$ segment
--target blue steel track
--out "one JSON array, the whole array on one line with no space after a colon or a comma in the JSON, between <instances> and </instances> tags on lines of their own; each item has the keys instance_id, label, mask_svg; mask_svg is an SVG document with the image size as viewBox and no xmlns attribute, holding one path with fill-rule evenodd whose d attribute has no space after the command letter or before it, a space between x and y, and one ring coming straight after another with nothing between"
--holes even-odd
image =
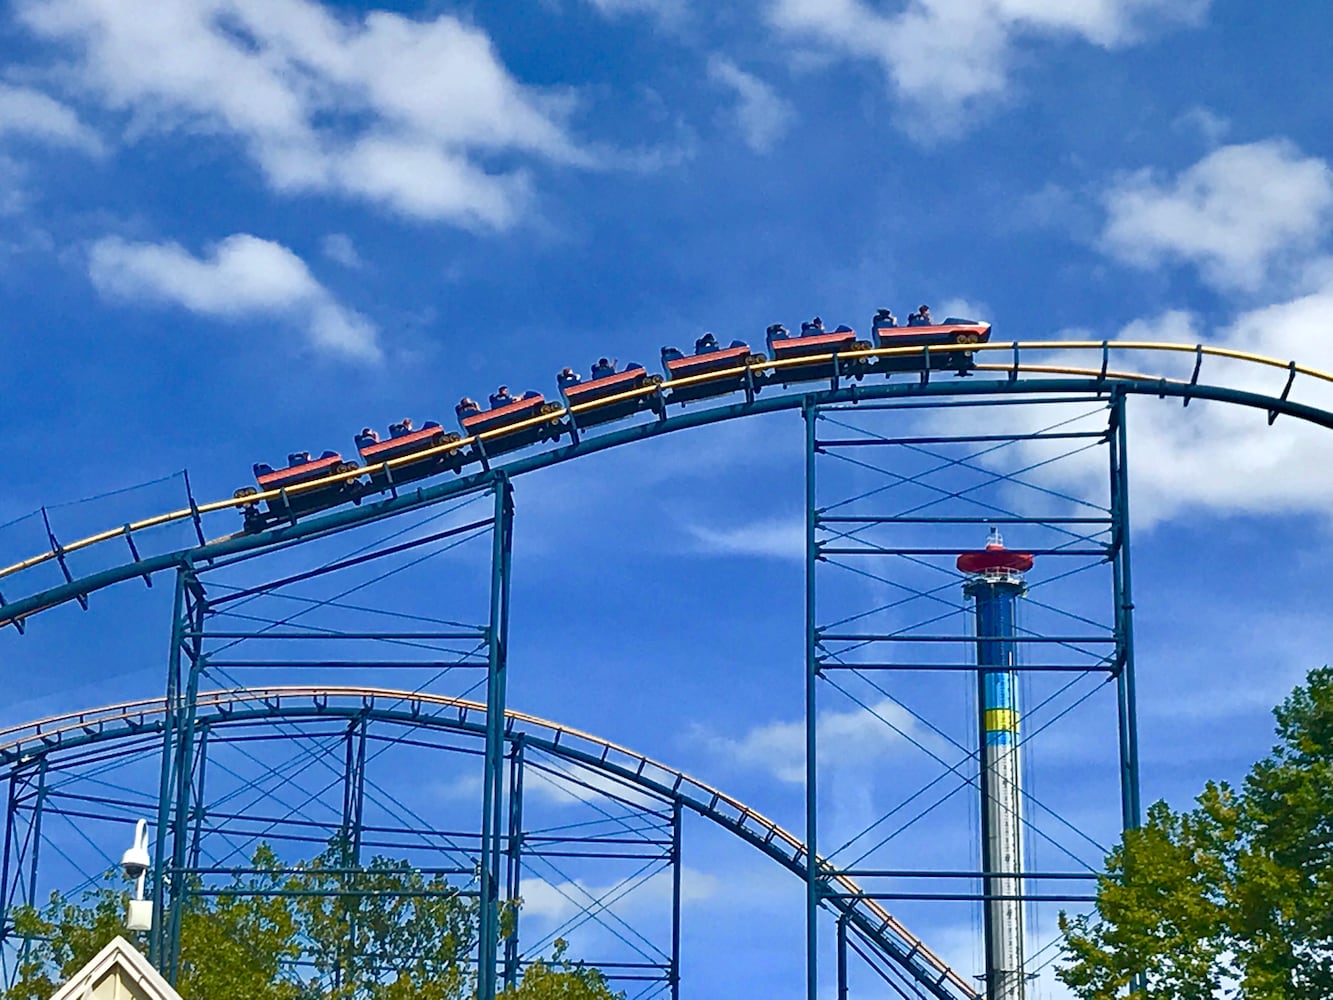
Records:
<instances>
[{"instance_id":1,"label":"blue steel track","mask_svg":"<svg viewBox=\"0 0 1333 1000\"><path fill-rule=\"evenodd\" d=\"M853 383L821 391L770 395L747 402L704 408L697 405L680 414L582 438L578 443L566 444L444 482L400 490L396 496L306 516L297 522L253 533L237 533L196 545L129 561L86 576L69 575L68 582L21 597L0 598L0 626L23 623L33 615L73 601L85 604L91 594L119 583L184 567L201 566L222 558L262 552L438 504L502 478L512 478L590 454L679 431L757 414L871 400L1019 395L1089 394L1109 397L1115 394L1210 400L1261 410L1273 418L1282 415L1333 430L1333 412L1284 398L1222 386L1150 376L1126 377L1100 376L1094 369L1084 378L1017 378L1017 360L1008 379L958 379L872 384Z\"/></svg>"},{"instance_id":2,"label":"blue steel track","mask_svg":"<svg viewBox=\"0 0 1333 1000\"><path fill-rule=\"evenodd\" d=\"M524 713L507 710L504 729L506 742L521 740L530 748L606 773L689 810L731 832L804 881L809 864L805 845L794 835L732 797L692 777L627 748L579 730ZM197 720L215 726L270 720L354 719L389 722L480 737L486 734L486 704L426 693L355 687L273 687L200 692ZM152 699L56 717L0 732L0 769L31 764L41 756L91 745L161 734L168 708L166 699ZM844 875L831 875L841 891L829 897L829 903L867 938L899 961L907 972L939 1000L978 1000L971 987L875 901L860 895L858 885Z\"/></svg>"}]
</instances>

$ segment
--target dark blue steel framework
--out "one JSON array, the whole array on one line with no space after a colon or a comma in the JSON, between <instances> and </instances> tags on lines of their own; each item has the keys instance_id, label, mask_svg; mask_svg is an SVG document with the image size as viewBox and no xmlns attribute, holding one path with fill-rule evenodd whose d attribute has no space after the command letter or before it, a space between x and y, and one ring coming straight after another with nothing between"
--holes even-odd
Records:
<instances>
[{"instance_id":1,"label":"dark blue steel framework","mask_svg":"<svg viewBox=\"0 0 1333 1000\"><path fill-rule=\"evenodd\" d=\"M432 691L453 674L484 671L486 714L477 845L470 857L475 870L480 908L478 991L492 997L498 988L496 956L500 945L500 911L506 863L502 849L506 816L506 754L503 731L506 692L508 629L514 504L511 482L502 470L488 473L447 512L483 504L490 512L425 533L374 541L349 555L276 578L218 588L210 581L247 568L251 553L178 568L166 696L170 710L163 716L161 766L152 885L155 913L148 954L172 982L178 974L181 920L194 884L211 871L198 868L198 845L191 842L192 814L204 800L205 745L198 740L196 714L201 678L237 679L239 673L285 676L304 670L352 672L369 682L406 671L429 676L413 690ZM485 537L490 539L484 616L479 624L437 617L424 628L418 615L409 630L388 631L382 623L359 631L311 622L310 612L337 606L346 594L365 591L367 582L355 582L288 614L256 611L265 598L288 597L305 585L405 559L405 567ZM347 744L343 818L338 834L345 847L344 866L361 864L365 732ZM319 659L296 659L284 653L261 655L275 645L315 650ZM517 954L511 941L510 978L517 971ZM438 869L436 874L468 874L464 869ZM251 609L239 618L231 612L236 606ZM259 657L239 658L259 646Z\"/></svg>"},{"instance_id":2,"label":"dark blue steel framework","mask_svg":"<svg viewBox=\"0 0 1333 1000\"><path fill-rule=\"evenodd\" d=\"M821 438L818 425L835 413L989 405L1023 400L1096 401L1109 415L1097 443L1108 451L1109 492L1102 540L1086 535L1082 557L1101 562L1111 573L1111 619L1105 630L1106 652L1094 664L1026 663L1031 672L1100 671L1116 681L1122 826L1133 826L1139 817L1133 678L1132 608L1127 519L1125 400L1131 394L1228 402L1333 428L1333 413L1288 399L1291 379L1279 397L1199 382L1199 365L1191 381L1117 376L1106 368L1070 378L1071 368L1049 369L1065 377L1021 378L1016 346L1012 370L1000 378L857 385L833 383L823 391L753 399L602 433L448 482L399 491L382 500L305 517L297 523L206 541L196 515L199 545L147 554L127 528L131 561L78 576L52 536L52 547L64 580L0 602L0 623L20 627L40 612L74 600L86 607L90 594L117 583L171 571L177 584L166 711L154 732L163 756L159 784L155 891L162 903L152 937L155 960L171 969L196 819L201 815L207 740L200 742L200 677L233 668L210 652L206 643L258 639L277 619L248 635L209 627L221 597L209 592L208 574L247 564L252 556L287 553L390 518L485 494L493 499L489 517L470 526L491 538L485 623L468 631L396 635L381 626L363 633L340 627L321 637L330 642L473 642L459 663L486 669L487 705L480 823L476 851L481 898L495 903L515 864L504 848L505 817L520 824L522 810L506 799L505 766L504 702L512 523L512 477L572 458L680 429L757 413L798 408L805 417L807 450L807 846L790 857L807 882L808 995L816 996L819 961L818 913L825 908L837 913L838 988L846 995L849 948L889 975L907 974L906 995L958 998L976 994L954 974L922 960L929 952L892 920L857 917L857 907L891 899L976 900L982 896L974 887L957 893L885 891L852 885L852 875L876 880L928 876L962 879L970 885L1000 873L841 867L837 859L801 864L820 836L818 688L842 669L869 670L869 660L850 651L877 643L926 647L969 638L964 633L912 639L893 630L842 635L820 619L820 574L832 559L865 558L856 538L863 528L912 523L978 527L995 522L1058 530L1060 516L996 512L937 518L891 510L865 515L860 526L846 527L817 494L816 465L838 449L924 445L886 435L855 441ZM6 833L5 906L25 884L32 899L49 769L44 752L14 758ZM369 552L225 593L256 596L403 550L383 544ZM360 735L352 734L345 745L345 831L362 828ZM500 975L513 975L512 955L499 956L498 922L492 913L482 931L481 996L490 996ZM404 664L356 658L298 662L284 655L266 659L267 669L396 669ZM878 546L870 557L931 558L981 544L977 536L928 553L912 552L912 545ZM889 659L875 667L890 673L923 669L928 673L975 670L975 664L934 659L924 666ZM1091 644L1093 636L1030 635L1020 645L1069 649ZM944 433L936 444L952 446L978 442L976 436ZM1078 876L1037 870L1027 880ZM1087 898L1032 893L1047 902ZM1038 557L1074 554L1054 545ZM450 536L438 533L428 542L448 546ZM29 852L11 864L11 853L26 844ZM26 807L33 821L25 826L15 821ZM1012 443L1033 435L997 435ZM853 540L844 553L833 539ZM678 949L668 963L678 972ZM743 813L735 832L746 831ZM1018 481L1019 472L997 478Z\"/></svg>"},{"instance_id":3,"label":"dark blue steel framework","mask_svg":"<svg viewBox=\"0 0 1333 1000\"><path fill-rule=\"evenodd\" d=\"M835 872L856 881L862 894L898 908L915 901L983 903L1010 898L1021 906L1089 903L1106 845L1082 837L1097 850L1082 857L1021 811L1017 823L1076 862L1074 871L1036 867L1017 872L987 871L964 856L954 865L916 868L879 860L912 826L933 816L959 793L981 792L980 841L986 839L987 792L995 779L980 762L981 710L975 709L970 740L930 713L930 706L968 704L953 680L970 674L974 691L987 672L981 668L998 637L968 627L940 627L968 611L971 585L953 564L959 555L982 548L988 529L1002 527L1022 551L1034 554L1049 583L1100 575L1101 601L1085 593L1077 610L1059 607L1046 590L1034 603L1045 613L1029 627L1019 626L1005 646L1018 655L1007 675L1061 678L1044 693L1039 723L1017 741L1021 747L1093 696L1107 679L1115 681L1119 795L1123 829L1138 826L1139 802L1124 392L1104 394L1007 398L1004 403L1025 429L1014 431L969 400L935 404L934 415L946 425L942 432L903 436L904 417L921 403L901 400L824 404L812 399L803 410L806 432L806 840L825 865L807 872L807 991L814 1000L820 984L820 909L838 890L826 881ZM835 694L929 758L937 768L865 828L842 831L831 848L820 828L821 750L821 692ZM1032 474L1103 451L1106 475L1096 498L1069 495L1033 481ZM838 1000L848 996L847 939L839 927L836 952ZM982 975L982 990L989 998L1014 995ZM1075 828L1047 804L1044 810L1071 831ZM860 605L851 582L871 589ZM1026 448L1029 460L999 459ZM943 751L927 743L931 738L949 744ZM911 804L915 810L905 822L901 809ZM1024 789L1019 801L1037 800Z\"/></svg>"},{"instance_id":4,"label":"dark blue steel framework","mask_svg":"<svg viewBox=\"0 0 1333 1000\"><path fill-rule=\"evenodd\" d=\"M446 696L358 687L275 687L197 692L193 716L197 766L185 828L188 850L179 872L202 879L194 891L208 892L207 878L245 870L243 859L226 867L207 863L210 842L253 844L259 837L298 849L341 836L351 852L414 849L445 856L427 872L467 878L480 843L476 834L432 829L412 815L392 825L372 818L376 788L368 776L385 750L405 745L481 757L489 728L485 704ZM638 945L642 960L602 962L612 981L644 996L679 995L682 813L688 811L723 827L802 879L807 857L802 842L755 811L708 785L626 748L549 721L510 711L502 728L508 779L508 821L501 840L505 863L505 897L521 896L523 872L575 859L635 866L603 896L588 899L559 932L583 922L599 922ZM0 751L12 817L0 885L6 910L37 900L42 843L68 853L49 828L93 824L95 833L123 831L154 800L152 771L175 712L162 698L58 717L6 733ZM252 811L231 792L209 796L202 762L211 758L214 772L274 745L296 750L289 762L298 776L326 764L334 808L313 817L298 809L283 818ZM894 992L921 996L920 975L938 974L917 957L915 974L898 963L919 944L851 885L836 900L840 925ZM587 799L596 822L535 829L525 823L526 785L553 780ZM667 942L657 951L648 938L611 911L629 891L669 872L672 900L669 919L660 921ZM504 982L512 985L525 965L517 933L505 939L498 970ZM6 921L1 943L8 959L25 948ZM242 782L238 788L264 792Z\"/></svg>"}]
</instances>

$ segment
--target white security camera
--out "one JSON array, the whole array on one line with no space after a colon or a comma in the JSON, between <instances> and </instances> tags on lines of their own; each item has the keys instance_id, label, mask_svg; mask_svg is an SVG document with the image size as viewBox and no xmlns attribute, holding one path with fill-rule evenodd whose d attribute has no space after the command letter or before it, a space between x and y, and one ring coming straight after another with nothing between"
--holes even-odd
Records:
<instances>
[{"instance_id":1,"label":"white security camera","mask_svg":"<svg viewBox=\"0 0 1333 1000\"><path fill-rule=\"evenodd\" d=\"M145 876L151 865L148 849L147 821L141 818L137 823L133 845L122 854L121 864L127 878L138 880Z\"/></svg>"},{"instance_id":2,"label":"white security camera","mask_svg":"<svg viewBox=\"0 0 1333 1000\"><path fill-rule=\"evenodd\" d=\"M141 819L137 821L133 844L122 856L121 864L126 876L136 882L135 897L128 902L126 925L129 930L146 931L152 928L153 905L152 901L144 899L144 884L146 875L151 865L151 861L148 852L148 841L147 820Z\"/></svg>"}]
</instances>

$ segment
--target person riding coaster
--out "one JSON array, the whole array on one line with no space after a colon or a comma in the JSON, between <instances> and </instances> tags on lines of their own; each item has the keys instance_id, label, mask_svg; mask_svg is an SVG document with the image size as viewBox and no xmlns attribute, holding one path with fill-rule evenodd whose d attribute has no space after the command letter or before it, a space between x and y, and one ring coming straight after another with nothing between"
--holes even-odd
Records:
<instances>
[{"instance_id":1,"label":"person riding coaster","mask_svg":"<svg viewBox=\"0 0 1333 1000\"><path fill-rule=\"evenodd\" d=\"M497 409L524 400L541 398L541 393L534 391L525 391L520 398L511 394L507 385L500 385L496 392L489 396L490 408Z\"/></svg>"}]
</instances>

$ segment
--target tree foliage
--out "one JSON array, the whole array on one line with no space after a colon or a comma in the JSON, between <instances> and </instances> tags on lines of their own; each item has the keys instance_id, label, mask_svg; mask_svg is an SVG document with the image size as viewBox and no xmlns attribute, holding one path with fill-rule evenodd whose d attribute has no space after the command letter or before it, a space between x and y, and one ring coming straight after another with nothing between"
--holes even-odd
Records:
<instances>
[{"instance_id":1,"label":"tree foliage","mask_svg":"<svg viewBox=\"0 0 1333 1000\"><path fill-rule=\"evenodd\" d=\"M1333 669L1317 668L1275 711L1278 741L1269 754L1253 766L1238 790L1224 783L1209 783L1189 811L1176 813L1161 801L1150 808L1144 827L1127 833L1109 857L1098 886L1097 919L1061 917L1067 963L1058 975L1081 999L1098 1000L1127 996L1157 1000L1214 1000L1217 996L1250 1000L1327 1000L1333 996Z\"/></svg>"},{"instance_id":2,"label":"tree foliage","mask_svg":"<svg viewBox=\"0 0 1333 1000\"><path fill-rule=\"evenodd\" d=\"M377 856L366 865L352 863L346 845L335 841L318 857L294 868L284 865L266 845L257 850L246 872L220 888L195 886L182 917L178 990L186 1000L466 1000L476 993L474 962L479 912L476 898L457 892L442 875L427 876L405 862ZM123 928L127 892L103 885L75 901L55 892L44 908L23 907L15 911L13 936L23 942L14 985L4 994L4 1000L46 1000L116 935L133 936ZM619 1000L598 971L566 959L566 942L557 941L552 958L528 965L516 989L502 994L513 1000ZM501 928L514 928L517 905L507 905L501 915Z\"/></svg>"}]
</instances>

